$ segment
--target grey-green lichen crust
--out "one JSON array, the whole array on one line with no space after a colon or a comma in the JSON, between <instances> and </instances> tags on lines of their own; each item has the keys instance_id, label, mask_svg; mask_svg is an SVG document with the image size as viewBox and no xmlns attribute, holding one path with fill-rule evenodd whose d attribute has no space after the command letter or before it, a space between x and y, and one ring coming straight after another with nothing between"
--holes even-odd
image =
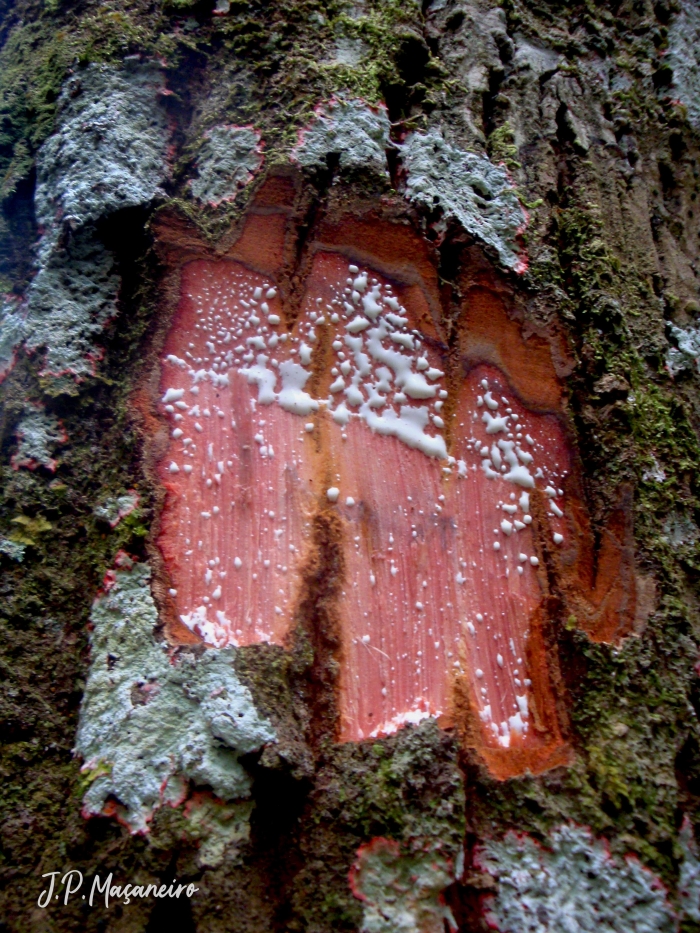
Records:
<instances>
[{"instance_id":1,"label":"grey-green lichen crust","mask_svg":"<svg viewBox=\"0 0 700 933\"><path fill-rule=\"evenodd\" d=\"M255 172L260 169L263 159L260 150L260 135L254 128L247 126L216 125L206 132L197 159L198 176L190 181L191 192L198 200L215 206L225 201L234 198L239 189L251 181Z\"/></svg>"},{"instance_id":2,"label":"grey-green lichen crust","mask_svg":"<svg viewBox=\"0 0 700 933\"><path fill-rule=\"evenodd\" d=\"M299 141L292 153L292 158L306 169L321 170L329 168L329 159L336 158L341 172L368 172L387 177L386 150L389 144L390 123L386 110L383 106L374 107L359 99L348 99L338 98L318 106L314 118L309 126L301 132Z\"/></svg>"},{"instance_id":3,"label":"grey-green lichen crust","mask_svg":"<svg viewBox=\"0 0 700 933\"><path fill-rule=\"evenodd\" d=\"M65 434L58 420L55 416L40 409L28 408L19 422L16 430L18 441L17 451L12 462L15 467L26 467L33 468L40 466L53 471L57 465L53 455L57 446L66 440Z\"/></svg>"},{"instance_id":4,"label":"grey-green lichen crust","mask_svg":"<svg viewBox=\"0 0 700 933\"><path fill-rule=\"evenodd\" d=\"M611 857L604 842L595 839L588 830L573 825L564 825L551 831L545 848L529 837L510 832L503 839L485 842L482 851L482 863L498 881L498 892L490 902L490 919L501 933L550 933L554 931L575 931L579 933L619 933L622 929L641 933L670 933L677 928L675 915L666 899L666 892L656 877L632 857L622 860Z\"/></svg>"},{"instance_id":5,"label":"grey-green lichen crust","mask_svg":"<svg viewBox=\"0 0 700 933\"><path fill-rule=\"evenodd\" d=\"M0 554L4 555L10 559L21 563L24 559L26 549L26 545L12 540L3 536L0 536Z\"/></svg>"},{"instance_id":6,"label":"grey-green lichen crust","mask_svg":"<svg viewBox=\"0 0 700 933\"><path fill-rule=\"evenodd\" d=\"M452 931L457 928L450 908L443 902L442 893L454 880L453 866L449 858L438 849L413 852L401 852L398 844L380 837L360 850L353 872L353 883L356 895L362 898L364 906L361 933L443 933L447 924Z\"/></svg>"},{"instance_id":7,"label":"grey-green lichen crust","mask_svg":"<svg viewBox=\"0 0 700 933\"><path fill-rule=\"evenodd\" d=\"M150 63L127 59L121 67L94 64L68 79L60 95L55 131L43 144L37 156L36 217L44 231L38 250L38 270L27 294L26 345L29 350L46 349L44 374L57 376L69 373L81 379L92 372L96 355L94 339L115 312L119 281L112 253L101 242L95 224L119 210L150 204L169 172L167 157L170 133L167 114L160 103L164 86L161 70Z\"/></svg>"},{"instance_id":8,"label":"grey-green lichen crust","mask_svg":"<svg viewBox=\"0 0 700 933\"><path fill-rule=\"evenodd\" d=\"M675 3L629 4L619 8L598 4L583 6L575 35L570 30L573 8L564 6L555 10L551 4L506 3L502 9L470 2L438 2L425 6L429 13L443 6L465 67L458 69L444 53L452 35L446 27L431 40L458 88L477 75L470 99L496 106L491 123L497 128L487 140L489 120L482 119L482 110L474 111L473 125L485 138L446 137L464 149L487 147L494 163L507 156L497 145L505 112L513 128L515 144L509 158L524 163L517 182L530 198L545 198L544 205L534 214L531 240L533 277L523 284L537 289L536 313L551 306L554 319L569 327L578 348L592 353L578 368L579 380L571 385L572 397L584 407L579 432L586 468L599 515L602 489L613 491L620 475L619 464L624 462L623 478L628 478L638 460L628 431L636 431L654 463L661 464L647 482L640 485L636 532L646 570L660 555L666 577L659 581L664 593L663 607L637 649L616 655L600 645L592 647L578 642L564 652L563 668L576 672L570 702L574 734L578 736L581 764L571 777L549 776L510 782L500 795L488 781L468 779L470 806L481 800L485 816L477 831L486 835L503 832L508 826L524 827L546 839L547 828L568 817L595 825L595 833L606 833L617 851L635 850L672 884L675 864L677 823L673 820L684 797L686 781L696 787L698 759L694 744L698 724L690 703L696 682L691 672L696 659L697 621L693 599L685 599L682 587L684 566L694 578L698 567L697 528L687 516L696 514L697 460L691 448L682 392L695 390L695 374L671 384L664 372L658 377L630 363L631 339L625 335L630 325L638 333L663 333L663 315L652 315L653 302L677 290L673 262L689 248L670 239L674 214L666 218L676 192L688 187L688 176L683 174L685 161L674 163L667 143L668 131L658 113L649 108L651 73L656 64L651 40L661 26L653 11L673 10ZM27 886L36 876L35 837L50 851L83 852L84 866L104 857L125 861L142 858L139 841L119 841L117 827L102 827L105 834L89 844L72 836L65 801L66 776L65 743L61 750L62 760L46 749L58 734L74 734L60 696L73 696L73 683L80 684L80 641L64 637L59 648L42 648L51 625L63 625L73 637L82 592L94 592L93 575L104 560L104 522L92 533L92 513L86 517L63 506L60 531L36 536L37 546L28 545L25 566L3 556L4 570L24 572L21 582L12 578L12 613L6 603L12 626L5 642L12 658L7 670L19 682L18 720L27 727L31 742L10 743L6 752L10 777L5 780L5 811L18 829L7 833L8 847L13 843L24 861L12 859L16 873L5 889L10 899L2 911L6 916L16 903L25 911ZM150 20L142 26L140 3L86 5L101 33L129 37L139 29L150 43L164 39L171 44L165 53L169 58L175 42L196 49L212 79L201 86L219 89L219 98L209 98L195 136L202 138L202 128L224 121L253 122L262 127L269 147L275 120L285 118L284 155L288 153L295 127L289 113L296 113L301 81L308 107L343 88L323 86L309 79L307 36L320 37L331 50L333 40L315 26L305 4L299 3L301 25L293 32L295 3L271 4L258 16L252 16L247 5L234 3L230 18L218 17L212 21L220 30L213 44L208 22L202 24L200 13L183 28L187 12L179 0L177 5L151 5L147 10L184 10L155 31ZM391 833L393 827L369 822L373 812L407 821L428 819L415 803L415 783L424 776L418 765L421 753L429 759L432 749L407 742L414 730L405 730L394 745L388 742L377 743L377 751L388 748L392 766L405 742L404 757L411 781L402 770L379 766L385 759L361 757L363 749L337 769L338 819L323 839L312 835L325 821L326 796L299 821L306 875L299 874L297 891L306 898L309 928L335 930L350 928L335 922L324 923L322 910L344 887L349 861L328 859L326 846L337 839L347 824L348 799L354 808L357 845L376 833ZM115 352L105 359L104 369L114 380L114 387L100 410L76 409L70 423L72 447L71 472L61 463L58 476L75 500L104 501L106 495L115 496L138 482L137 467L129 474L124 464L138 462L126 438L121 452L114 453L116 431L107 427L111 413L123 410L134 358L142 353L137 330L129 324L133 305L124 306L119 345L130 349L129 365L118 368L124 357ZM226 865L211 886L195 924L202 929L221 924L211 913L223 901L228 923L246 928L254 908L256 884L268 897L267 872L254 876L249 902L223 900L233 889L242 890L244 885L231 883L230 851L235 842L227 850ZM44 513L54 520L59 493L48 486L48 478L24 472L8 473L10 484L9 504L31 514ZM594 397L589 385L613 366L636 375L635 406L623 399L612 405L609 396ZM287 96L280 107L267 105L277 99L282 83L259 82L248 106L245 93L252 80L249 62L257 66L258 52L264 63L259 73L289 80ZM664 190L655 198L651 192L658 155L674 172L676 189L669 198ZM597 140L587 113L604 107L612 122L605 148ZM650 236L650 216L664 241L664 259L657 260ZM96 425L95 436L74 444L75 430L82 417L91 428ZM439 838L445 825L457 833L462 807L456 806L435 833ZM609 718L625 720L630 729L624 739L618 731L606 738ZM688 244L697 239L697 209L693 223L685 220L680 233ZM371 0L357 5L361 26L380 6ZM391 55L370 46L367 62L394 63ZM64 678L57 697L53 665L45 662L42 670L36 658L51 658ZM426 771L425 786L438 801L443 799L433 774ZM458 126L462 103L445 113L445 126ZM129 539L123 521L113 536L130 548L138 539ZM688 160L698 156L692 135L683 128ZM65 567L52 565L52 552L73 552ZM320 861L327 865L327 880L322 886L311 868ZM58 14L47 15L45 28L59 35ZM37 44L30 13L27 17L27 43ZM610 88L594 96L591 74ZM243 100L248 108L241 113L220 102ZM651 287L651 273L659 271L660 279L658 299ZM686 39L689 66L695 58L694 38ZM470 43L484 45L483 33L490 42L488 58ZM22 688L30 676L36 682L36 696ZM162 821L179 812L164 807L157 816ZM516 47L511 66L505 58L511 41ZM64 910L56 921L63 928L71 925ZM603 218L597 226L586 221L594 212ZM610 427L599 442L596 433L605 422ZM59 11L77 12L75 5L59 4ZM596 258L603 256L621 264L607 266ZM694 876L688 870L683 877L691 890ZM670 119L677 119L681 108L669 107ZM352 94L366 95L364 87L352 85ZM579 155L567 151L567 133ZM15 496L19 480L29 492ZM666 347L660 342L658 362L661 366ZM460 13L466 13L462 27L453 25ZM94 395L96 402L105 388L97 383ZM62 529L72 524L78 534L70 536ZM72 28L61 41L69 49ZM172 57L171 68L176 71L182 60ZM592 163L584 163L579 150L585 150ZM270 802L262 797L258 804L261 812ZM386 28L376 41L398 30ZM51 593L43 573L51 571ZM560 180L568 186L566 192L557 191ZM242 77L222 65L240 68ZM693 10L693 4L681 2L682 9ZM679 17L680 35L687 18ZM211 50L218 46L222 50L216 59ZM338 73L335 64L323 74ZM694 250L689 250L689 260L695 265ZM505 99L510 109L498 111ZM46 489L33 493L45 480ZM89 495L99 489L99 500ZM38 547L47 538L52 545ZM352 771L348 761L360 764ZM697 797L693 817L697 824ZM256 929L272 928L262 922ZM47 0L46 10L57 5ZM604 465L596 474L596 461ZM208 864L219 861L218 852ZM631 164L636 151L640 160ZM31 829L40 824L41 834ZM506 80L500 80L503 66ZM587 135L578 131L581 123ZM401 5L385 3L384 8ZM292 54L301 49L303 57ZM116 472L114 462L124 471Z\"/></svg>"},{"instance_id":9,"label":"grey-green lichen crust","mask_svg":"<svg viewBox=\"0 0 700 933\"><path fill-rule=\"evenodd\" d=\"M700 8L694 0L683 0L679 3L680 11L669 27L667 61L673 72L673 84L674 92L686 108L689 123L696 129L700 128Z\"/></svg>"},{"instance_id":10,"label":"grey-green lichen crust","mask_svg":"<svg viewBox=\"0 0 700 933\"><path fill-rule=\"evenodd\" d=\"M671 375L675 376L684 370L692 369L700 372L700 329L697 325L686 328L680 327L674 324L669 324L669 331L677 343L677 347L669 347L666 356L666 366Z\"/></svg>"},{"instance_id":11,"label":"grey-green lichen crust","mask_svg":"<svg viewBox=\"0 0 700 933\"><path fill-rule=\"evenodd\" d=\"M161 68L136 58L125 60L123 68L94 64L69 78L62 91L58 106L56 131L44 142L37 156L37 181L35 203L38 222L46 228L55 229L57 222L79 227L121 209L150 203L166 176L167 149L169 140L168 117L158 100L165 88Z\"/></svg>"},{"instance_id":12,"label":"grey-green lichen crust","mask_svg":"<svg viewBox=\"0 0 700 933\"><path fill-rule=\"evenodd\" d=\"M0 381L12 366L16 349L22 341L25 332L24 313L19 309L17 299L5 297L0 299Z\"/></svg>"},{"instance_id":13,"label":"grey-green lichen crust","mask_svg":"<svg viewBox=\"0 0 700 933\"><path fill-rule=\"evenodd\" d=\"M137 507L139 499L138 495L133 491L116 497L109 497L103 502L95 506L93 512L96 517L110 524L112 528L116 527L120 520L129 514Z\"/></svg>"},{"instance_id":14,"label":"grey-green lichen crust","mask_svg":"<svg viewBox=\"0 0 700 933\"><path fill-rule=\"evenodd\" d=\"M47 253L29 289L26 325L27 330L26 347L31 351L45 348L43 375L59 376L68 373L81 378L93 373L95 360L99 355L94 342L106 324L117 312L117 296L120 282L113 256L97 238L93 228L89 226L80 230L65 248L58 247Z\"/></svg>"},{"instance_id":15,"label":"grey-green lichen crust","mask_svg":"<svg viewBox=\"0 0 700 933\"><path fill-rule=\"evenodd\" d=\"M408 199L429 211L440 208L445 218L455 221L470 234L492 249L503 266L521 273L527 266L519 240L528 220L508 173L503 165L494 165L487 156L462 150L446 141L440 131L434 129L424 133L411 133L399 150L406 175L405 194ZM292 152L292 159L308 170L327 170L336 160L340 173L365 172L387 177L386 151L391 146L389 118L384 107L371 107L360 99L347 99L340 97L318 105L314 119L300 134L299 142Z\"/></svg>"},{"instance_id":16,"label":"grey-green lichen crust","mask_svg":"<svg viewBox=\"0 0 700 933\"><path fill-rule=\"evenodd\" d=\"M155 808L165 801L173 803L185 797L187 780L211 788L223 801L249 797L252 782L238 758L276 740L272 726L256 712L249 690L240 683L233 669L234 649L170 652L166 644L155 640L154 631L159 617L150 589L150 567L136 563L129 569L117 570L109 590L95 601L91 615L91 665L80 714L75 750L85 759L84 769L91 781L84 797L85 815L100 813L109 797L115 797L124 807L123 818L133 831L144 831Z\"/></svg>"},{"instance_id":17,"label":"grey-green lichen crust","mask_svg":"<svg viewBox=\"0 0 700 933\"><path fill-rule=\"evenodd\" d=\"M697 844L694 838L692 824L686 816L679 836L679 840L684 858L681 864L678 888L678 895L683 914L687 918L697 923L700 922L700 861Z\"/></svg>"},{"instance_id":18,"label":"grey-green lichen crust","mask_svg":"<svg viewBox=\"0 0 700 933\"><path fill-rule=\"evenodd\" d=\"M447 141L439 130L432 129L426 133L411 133L400 149L401 158L407 174L406 195L408 199L430 211L441 208L446 218L457 221L467 232L495 251L501 265L518 272L524 271L526 265L518 240L528 220L508 173L502 165L495 165L485 156L459 149Z\"/></svg>"}]
</instances>

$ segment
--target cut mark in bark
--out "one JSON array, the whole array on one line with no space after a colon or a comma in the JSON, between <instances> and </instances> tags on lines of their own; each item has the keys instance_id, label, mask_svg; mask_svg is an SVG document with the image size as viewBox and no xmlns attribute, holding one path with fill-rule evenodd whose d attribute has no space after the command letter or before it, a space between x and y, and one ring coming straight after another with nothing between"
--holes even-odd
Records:
<instances>
[{"instance_id":1,"label":"cut mark in bark","mask_svg":"<svg viewBox=\"0 0 700 933\"><path fill-rule=\"evenodd\" d=\"M159 464L160 477L168 493L159 543L174 583L169 595L176 600L179 619L214 647L249 644L264 641L280 645L290 628L300 559L309 520L307 499L313 491L313 477L307 467L305 425L278 405L269 404L265 381L255 386L256 356L265 348L272 367L289 335L280 330L280 306L274 287L238 264L194 262L183 269L181 304L165 347L161 406L172 425L168 455ZM275 369L268 369L266 379L275 378Z\"/></svg>"},{"instance_id":2,"label":"cut mark in bark","mask_svg":"<svg viewBox=\"0 0 700 933\"><path fill-rule=\"evenodd\" d=\"M170 421L171 436L158 472L167 491L159 540L179 620L212 646L286 642L298 621L309 616L309 586L327 556L340 576L324 597L338 666L339 739L347 742L385 735L432 715L445 726L458 725L498 777L548 768L568 760L542 631L552 574L596 614L610 596L610 574L593 579L580 537L582 509L559 407L559 386L536 339L525 349L516 324L501 322L477 296L461 322L459 354L450 356L425 311L430 303L415 284L393 282L367 265L359 266L334 249L317 249L308 269L299 314L289 330L274 280L231 260L189 262L183 267L181 299L163 353L160 412ZM332 519L332 539L320 549L314 523Z\"/></svg>"}]
</instances>

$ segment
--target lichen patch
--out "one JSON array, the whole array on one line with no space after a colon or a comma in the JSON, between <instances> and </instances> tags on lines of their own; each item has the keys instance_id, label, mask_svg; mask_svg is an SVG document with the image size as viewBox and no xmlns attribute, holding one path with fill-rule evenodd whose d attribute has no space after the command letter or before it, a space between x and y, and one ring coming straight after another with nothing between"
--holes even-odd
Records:
<instances>
[{"instance_id":1,"label":"lichen patch","mask_svg":"<svg viewBox=\"0 0 700 933\"><path fill-rule=\"evenodd\" d=\"M243 126L217 125L206 132L197 159L197 177L191 180L190 185L193 196L202 202L215 206L234 198L240 189L251 182L255 174L262 167L263 159L260 135L253 127Z\"/></svg>"},{"instance_id":2,"label":"lichen patch","mask_svg":"<svg viewBox=\"0 0 700 933\"><path fill-rule=\"evenodd\" d=\"M441 209L446 219L458 222L466 232L494 251L500 263L505 267L521 274L527 269L527 259L519 240L528 220L505 166L493 164L486 156L461 150L446 140L440 131L432 129L426 133L411 133L400 148L401 157L406 173L406 198L429 211Z\"/></svg>"},{"instance_id":3,"label":"lichen patch","mask_svg":"<svg viewBox=\"0 0 700 933\"><path fill-rule=\"evenodd\" d=\"M25 332L25 312L19 305L19 300L11 296L5 296L0 299L0 383L4 379L14 364L17 349L23 340Z\"/></svg>"},{"instance_id":4,"label":"lichen patch","mask_svg":"<svg viewBox=\"0 0 700 933\"><path fill-rule=\"evenodd\" d=\"M453 933L458 929L450 908L445 904L442 893L453 880L451 860L438 850L430 851L402 852L399 843L385 838L376 838L358 850L357 857L350 874L350 882L354 895L363 902L364 908L361 933L444 933L447 928Z\"/></svg>"},{"instance_id":5,"label":"lichen patch","mask_svg":"<svg viewBox=\"0 0 700 933\"><path fill-rule=\"evenodd\" d=\"M292 152L292 159L307 169L326 169L335 158L341 172L371 172L382 177L387 177L386 149L389 144L390 123L384 105L372 106L360 99L333 98L327 102L317 106L314 117L309 126L301 131L297 145Z\"/></svg>"},{"instance_id":6,"label":"lichen patch","mask_svg":"<svg viewBox=\"0 0 700 933\"><path fill-rule=\"evenodd\" d=\"M595 839L590 831L573 825L564 825L550 831L545 847L528 836L510 832L503 839L485 842L480 851L480 862L498 881L498 893L488 898L486 918L490 926L502 933L545 933L552 930L574 930L589 933L618 933L620 929L634 930L638 933L670 933L677 929L677 922L661 882L635 858L619 859L611 856L604 841Z\"/></svg>"},{"instance_id":7,"label":"lichen patch","mask_svg":"<svg viewBox=\"0 0 700 933\"><path fill-rule=\"evenodd\" d=\"M169 119L159 102L165 88L160 68L131 58L122 68L94 64L68 80L60 96L56 130L43 144L37 157L36 215L44 233L38 245L38 269L26 297L26 346L30 351L45 350L43 374L55 377L66 376L80 379L94 372L94 364L102 356L94 341L108 320L115 315L119 278L112 253L101 242L96 226L99 220L125 208L132 208L151 203L169 173L168 150L170 135Z\"/></svg>"},{"instance_id":8,"label":"lichen patch","mask_svg":"<svg viewBox=\"0 0 700 933\"><path fill-rule=\"evenodd\" d=\"M18 423L16 432L18 443L16 452L12 459L12 464L15 469L22 467L32 470L42 467L52 472L55 471L57 463L54 457L56 447L66 442L67 438L65 431L56 417L40 408L29 408Z\"/></svg>"},{"instance_id":9,"label":"lichen patch","mask_svg":"<svg viewBox=\"0 0 700 933\"><path fill-rule=\"evenodd\" d=\"M84 760L83 770L88 786L84 796L84 815L100 814L107 807L133 831L146 831L154 810L166 802L174 804L186 798L188 782L209 786L222 801L249 797L251 782L238 757L276 740L272 726L257 713L248 689L241 684L233 669L234 649L197 654L184 650L172 656L166 643L156 641L157 611L150 589L150 568L120 555L116 569L108 574L104 591L94 602L91 615L91 666L81 708L75 750Z\"/></svg>"}]
</instances>

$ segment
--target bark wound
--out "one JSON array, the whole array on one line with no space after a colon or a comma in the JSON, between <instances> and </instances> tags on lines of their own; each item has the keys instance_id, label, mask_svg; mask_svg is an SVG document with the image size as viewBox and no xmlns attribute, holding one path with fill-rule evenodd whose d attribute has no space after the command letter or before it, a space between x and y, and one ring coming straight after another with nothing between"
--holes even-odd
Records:
<instances>
[{"instance_id":1,"label":"bark wound","mask_svg":"<svg viewBox=\"0 0 700 933\"><path fill-rule=\"evenodd\" d=\"M384 735L429 715L460 730L498 778L566 763L569 757L560 705L555 652L546 648L552 618L573 611L591 637L605 639L628 633L635 618L631 532L624 507L611 518L596 564L575 455L569 443L551 342L535 335L524 341L520 325L509 318L495 287L477 278L463 288L463 308L452 347L441 332L439 286L424 243L403 225L352 218L321 221L293 273L301 278L301 300L287 318L283 270L288 210L278 204L253 215L228 256L205 260L181 249L180 296L162 354L159 411L171 427L167 452L158 463L159 477L166 490L159 541L169 586L174 640L198 636L215 647L269 642L288 645L294 633L305 632L319 662L313 676L325 715L335 715L341 742Z\"/></svg>"}]
</instances>

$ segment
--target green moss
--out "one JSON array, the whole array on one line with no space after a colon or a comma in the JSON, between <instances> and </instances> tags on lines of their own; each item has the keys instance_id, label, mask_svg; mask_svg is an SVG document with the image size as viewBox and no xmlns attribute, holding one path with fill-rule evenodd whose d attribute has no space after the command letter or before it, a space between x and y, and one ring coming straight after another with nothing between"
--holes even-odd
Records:
<instances>
[{"instance_id":1,"label":"green moss","mask_svg":"<svg viewBox=\"0 0 700 933\"><path fill-rule=\"evenodd\" d=\"M497 163L503 162L509 170L513 170L522 168L521 163L517 161L518 150L514 143L515 141L515 135L510 123L506 122L492 132L489 136L487 142L487 146L489 155L492 160Z\"/></svg>"},{"instance_id":2,"label":"green moss","mask_svg":"<svg viewBox=\"0 0 700 933\"><path fill-rule=\"evenodd\" d=\"M54 30L40 21L17 25L11 32L0 52L0 197L4 199L15 190L18 180L25 176L31 168L36 147L50 131L53 121L56 100L65 74L79 43L68 30Z\"/></svg>"},{"instance_id":3,"label":"green moss","mask_svg":"<svg viewBox=\"0 0 700 933\"><path fill-rule=\"evenodd\" d=\"M40 515L34 518L24 515L19 515L11 519L12 524L18 526L16 530L10 533L10 540L29 546L34 546L36 543L36 538L43 533L52 530L53 526Z\"/></svg>"},{"instance_id":4,"label":"green moss","mask_svg":"<svg viewBox=\"0 0 700 933\"><path fill-rule=\"evenodd\" d=\"M371 0L359 15L348 16L345 4L337 0L325 5L312 0L300 2L282 1L266 9L264 17L252 18L249 5L233 4L230 14L217 20L213 27L233 53L249 55L245 71L256 83L251 93L233 83L231 102L246 122L253 122L262 129L270 163L286 158L300 128L308 122L317 103L339 93L362 97L370 103L379 103L389 96L403 116L409 116L405 106L411 101L430 106L429 101L438 99L445 88L442 66L433 57L422 39L422 16L419 4L387 0ZM338 41L356 43L357 61L350 65L335 59L335 48ZM411 57L422 60L422 81L407 77L407 70L414 74L415 64ZM275 107L269 107L270 98L275 100Z\"/></svg>"}]
</instances>

